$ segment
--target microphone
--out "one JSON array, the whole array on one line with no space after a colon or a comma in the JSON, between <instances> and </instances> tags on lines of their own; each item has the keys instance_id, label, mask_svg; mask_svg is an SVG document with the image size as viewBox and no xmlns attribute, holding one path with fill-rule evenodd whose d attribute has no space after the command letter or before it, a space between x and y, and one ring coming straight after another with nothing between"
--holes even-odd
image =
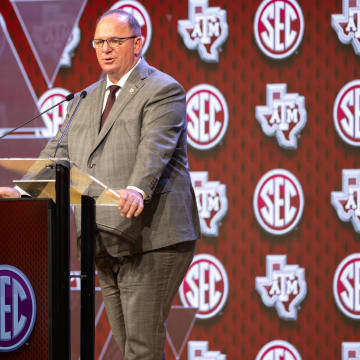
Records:
<instances>
[{"instance_id":1,"label":"microphone","mask_svg":"<svg viewBox=\"0 0 360 360\"><path fill-rule=\"evenodd\" d=\"M57 143L55 151L53 157L54 159L56 156L56 154L59 147L60 146L63 139L66 134L73 119L77 111L79 106L83 99L87 96L87 93L84 89L80 94L80 98L69 120L67 123L65 128L60 138Z\"/></svg>"},{"instance_id":2,"label":"microphone","mask_svg":"<svg viewBox=\"0 0 360 360\"><path fill-rule=\"evenodd\" d=\"M4 134L0 137L0 140L12 133L18 129L25 126L26 125L44 114L63 103L63 102L72 100L74 98L74 94L68 94L63 100L54 105L37 115L31 119L17 126Z\"/></svg>"}]
</instances>

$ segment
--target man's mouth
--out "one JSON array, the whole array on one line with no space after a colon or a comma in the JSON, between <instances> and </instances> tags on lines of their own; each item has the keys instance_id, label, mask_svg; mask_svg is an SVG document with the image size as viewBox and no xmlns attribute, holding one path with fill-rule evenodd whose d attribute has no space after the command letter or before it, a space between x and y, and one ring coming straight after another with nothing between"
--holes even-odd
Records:
<instances>
[{"instance_id":1,"label":"man's mouth","mask_svg":"<svg viewBox=\"0 0 360 360\"><path fill-rule=\"evenodd\" d=\"M110 64L114 62L114 58L104 58L103 60L104 64Z\"/></svg>"}]
</instances>

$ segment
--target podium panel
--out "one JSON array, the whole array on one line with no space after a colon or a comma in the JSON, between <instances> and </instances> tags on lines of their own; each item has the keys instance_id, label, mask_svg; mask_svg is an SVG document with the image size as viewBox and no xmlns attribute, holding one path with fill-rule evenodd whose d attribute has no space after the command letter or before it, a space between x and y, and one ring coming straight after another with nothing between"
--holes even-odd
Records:
<instances>
[{"instance_id":1,"label":"podium panel","mask_svg":"<svg viewBox=\"0 0 360 360\"><path fill-rule=\"evenodd\" d=\"M52 223L54 208L53 201L46 199L10 199L0 201L0 299L0 358L12 360L38 359L39 360L51 358L51 310L52 306L51 299L51 267Z\"/></svg>"},{"instance_id":2,"label":"podium panel","mask_svg":"<svg viewBox=\"0 0 360 360\"><path fill-rule=\"evenodd\" d=\"M103 206L118 206L119 194L96 178L82 171L72 162L67 159L58 158L46 159L24 158L0 158L0 170L5 170L9 172L15 173L15 179L13 179L13 184L18 186L29 195L35 198L49 198L56 202L55 179L56 174L55 172L56 164L64 165L65 163L70 165L70 203L73 205L81 205L81 196L91 193L96 194L96 205Z\"/></svg>"}]
</instances>

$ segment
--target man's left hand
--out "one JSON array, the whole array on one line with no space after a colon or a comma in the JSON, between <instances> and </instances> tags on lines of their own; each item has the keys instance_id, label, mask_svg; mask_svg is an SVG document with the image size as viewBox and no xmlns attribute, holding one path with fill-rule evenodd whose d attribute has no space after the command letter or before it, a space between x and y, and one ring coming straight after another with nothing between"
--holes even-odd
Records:
<instances>
[{"instance_id":1,"label":"man's left hand","mask_svg":"<svg viewBox=\"0 0 360 360\"><path fill-rule=\"evenodd\" d=\"M125 216L130 219L133 216L137 217L143 210L144 206L143 202L143 198L141 194L135 190L131 189L121 189L116 191L120 194L120 198L118 208L121 213L121 216Z\"/></svg>"}]
</instances>

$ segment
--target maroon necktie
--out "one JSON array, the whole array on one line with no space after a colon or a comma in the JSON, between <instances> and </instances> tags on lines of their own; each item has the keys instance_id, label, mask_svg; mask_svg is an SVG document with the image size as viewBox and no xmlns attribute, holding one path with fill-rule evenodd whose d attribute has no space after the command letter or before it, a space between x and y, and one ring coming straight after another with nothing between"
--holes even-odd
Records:
<instances>
[{"instance_id":1,"label":"maroon necktie","mask_svg":"<svg viewBox=\"0 0 360 360\"><path fill-rule=\"evenodd\" d=\"M112 85L109 87L110 91L109 95L107 99L106 105L101 117L100 129L100 131L103 126L114 103L116 98L116 93L120 88L120 86L116 85Z\"/></svg>"}]
</instances>

